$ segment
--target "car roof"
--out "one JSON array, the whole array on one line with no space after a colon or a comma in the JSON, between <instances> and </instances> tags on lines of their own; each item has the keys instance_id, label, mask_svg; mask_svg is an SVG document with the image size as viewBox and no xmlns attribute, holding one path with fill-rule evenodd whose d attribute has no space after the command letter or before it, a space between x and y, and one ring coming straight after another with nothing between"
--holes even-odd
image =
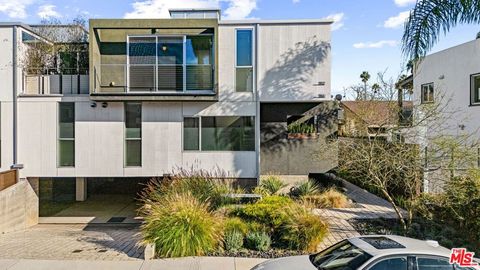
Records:
<instances>
[{"instance_id":1,"label":"car roof","mask_svg":"<svg viewBox=\"0 0 480 270\"><path fill-rule=\"evenodd\" d=\"M435 241L425 240L427 241L394 235L370 235L366 236L362 236L347 239L349 242L375 257L380 256L400 254L416 254L431 255L449 257L451 252L450 250L441 246Z\"/></svg>"}]
</instances>

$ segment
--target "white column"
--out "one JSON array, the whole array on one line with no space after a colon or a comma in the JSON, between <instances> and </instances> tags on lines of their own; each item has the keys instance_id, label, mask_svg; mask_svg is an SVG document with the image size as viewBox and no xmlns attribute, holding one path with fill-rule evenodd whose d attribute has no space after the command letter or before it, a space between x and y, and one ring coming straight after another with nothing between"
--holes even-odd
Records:
<instances>
[{"instance_id":1,"label":"white column","mask_svg":"<svg viewBox=\"0 0 480 270\"><path fill-rule=\"evenodd\" d=\"M82 177L77 177L76 180L76 201L85 201L87 197L87 179Z\"/></svg>"}]
</instances>

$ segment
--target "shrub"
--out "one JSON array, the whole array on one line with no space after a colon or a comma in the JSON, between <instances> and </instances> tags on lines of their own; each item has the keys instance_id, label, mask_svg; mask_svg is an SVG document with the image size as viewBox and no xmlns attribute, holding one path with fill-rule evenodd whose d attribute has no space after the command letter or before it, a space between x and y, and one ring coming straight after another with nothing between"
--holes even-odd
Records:
<instances>
[{"instance_id":1,"label":"shrub","mask_svg":"<svg viewBox=\"0 0 480 270\"><path fill-rule=\"evenodd\" d=\"M187 193L181 193L179 194L170 194L161 200L152 202L141 209L144 217L145 221L141 228L143 239L143 243L155 243L157 248L156 252L159 256L165 257L201 256L215 249L222 240L220 219L209 211L209 207L207 203L201 202L191 194Z\"/></svg>"},{"instance_id":2,"label":"shrub","mask_svg":"<svg viewBox=\"0 0 480 270\"><path fill-rule=\"evenodd\" d=\"M242 235L246 235L249 229L249 225L245 223L242 219L235 217L231 218L228 218L224 223L224 229L225 233L234 232L238 232L242 234Z\"/></svg>"},{"instance_id":3,"label":"shrub","mask_svg":"<svg viewBox=\"0 0 480 270\"><path fill-rule=\"evenodd\" d=\"M349 206L349 201L347 197L347 196L333 188L331 188L327 190L318 195L308 196L304 196L303 199L319 208L345 208Z\"/></svg>"},{"instance_id":4,"label":"shrub","mask_svg":"<svg viewBox=\"0 0 480 270\"><path fill-rule=\"evenodd\" d=\"M287 214L284 209L290 205L294 203L290 198L282 196L269 196L264 198L253 204L250 204L243 207L237 208L233 213L242 218L247 220L252 221L258 222L264 225L273 229L277 228L283 223L285 219Z\"/></svg>"},{"instance_id":5,"label":"shrub","mask_svg":"<svg viewBox=\"0 0 480 270\"><path fill-rule=\"evenodd\" d=\"M271 240L269 236L269 235L264 232L252 232L247 234L245 243L247 248L259 251L266 251L270 249L271 244Z\"/></svg>"},{"instance_id":6,"label":"shrub","mask_svg":"<svg viewBox=\"0 0 480 270\"><path fill-rule=\"evenodd\" d=\"M273 175L269 175L267 176L263 176L261 179L260 184L260 188L264 190L268 195L273 195L278 194L279 191L286 186L284 182L277 176Z\"/></svg>"},{"instance_id":7,"label":"shrub","mask_svg":"<svg viewBox=\"0 0 480 270\"><path fill-rule=\"evenodd\" d=\"M319 186L313 181L315 180L307 180L294 186L290 191L290 196L297 198L305 196L309 196L318 194L320 191Z\"/></svg>"},{"instance_id":8,"label":"shrub","mask_svg":"<svg viewBox=\"0 0 480 270\"><path fill-rule=\"evenodd\" d=\"M289 249L293 249L311 252L315 252L319 243L323 240L328 231L328 226L319 216L315 215L306 207L299 205L295 205L288 208L287 211L289 213L287 221L281 228L281 239Z\"/></svg>"},{"instance_id":9,"label":"shrub","mask_svg":"<svg viewBox=\"0 0 480 270\"><path fill-rule=\"evenodd\" d=\"M237 251L243 247L243 241L244 237L243 233L242 233L238 231L234 230L232 231L228 231L225 233L224 240L225 249L228 251Z\"/></svg>"}]
</instances>

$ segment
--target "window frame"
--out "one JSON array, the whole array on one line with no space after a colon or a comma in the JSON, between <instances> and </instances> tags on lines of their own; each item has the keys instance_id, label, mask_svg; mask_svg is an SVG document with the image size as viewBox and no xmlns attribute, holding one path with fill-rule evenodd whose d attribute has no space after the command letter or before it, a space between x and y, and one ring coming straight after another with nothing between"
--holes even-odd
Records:
<instances>
[{"instance_id":1,"label":"window frame","mask_svg":"<svg viewBox=\"0 0 480 270\"><path fill-rule=\"evenodd\" d=\"M428 83L422 84L420 88L421 92L421 104L431 104L435 102L435 86L434 82L432 82ZM434 100L425 100L424 87L426 87L430 86L431 85L433 90L433 94L432 99Z\"/></svg>"},{"instance_id":2,"label":"window frame","mask_svg":"<svg viewBox=\"0 0 480 270\"><path fill-rule=\"evenodd\" d=\"M256 141L257 132L255 124L256 122L256 115L200 115L202 116L194 115L184 115L182 119L182 152L192 153L193 152L214 153L218 153L225 152L223 153L253 152L257 152L257 144L254 145L254 150L241 150L237 151L231 150L203 150L202 143L202 129L203 125L202 120L203 117L241 117L239 118L246 117L253 117L254 138ZM199 150L185 150L184 132L184 128L185 118L198 118L199 122L199 134L198 138Z\"/></svg>"},{"instance_id":3,"label":"window frame","mask_svg":"<svg viewBox=\"0 0 480 270\"><path fill-rule=\"evenodd\" d=\"M75 140L76 122L75 124L76 107L75 102L57 102L57 156L57 168L73 168L75 167L76 159L75 160L76 152ZM60 119L60 112L61 112L60 108L61 104L72 104L73 108L73 138L62 138L61 136ZM73 141L73 165L61 165L61 155L60 142L62 141Z\"/></svg>"},{"instance_id":4,"label":"window frame","mask_svg":"<svg viewBox=\"0 0 480 270\"><path fill-rule=\"evenodd\" d=\"M255 44L256 44L255 33L255 28L252 26L247 26L243 27L236 27L234 32L235 37L234 48L234 77L233 75L234 83L234 89L235 93L255 93L256 91L256 64L255 66L256 61ZM252 43L251 47L252 59L252 65L250 66L239 66L237 62L238 58L237 55L238 39L237 41L238 35L238 31L242 31L240 30L250 30L252 35ZM252 91L237 91L237 69L252 69Z\"/></svg>"},{"instance_id":5,"label":"window frame","mask_svg":"<svg viewBox=\"0 0 480 270\"><path fill-rule=\"evenodd\" d=\"M480 90L477 89L478 92L479 91L477 99L475 97L475 91L476 89L474 89L474 80L476 77L480 77L480 73L475 73L470 75L470 105L473 106L480 106Z\"/></svg>"},{"instance_id":6,"label":"window frame","mask_svg":"<svg viewBox=\"0 0 480 270\"><path fill-rule=\"evenodd\" d=\"M124 117L123 126L124 126L123 130L124 138L124 148L123 152L124 156L123 160L124 168L139 168L143 166L143 134L142 130L143 124L143 106L142 102L124 102L124 114L123 112ZM127 117L127 104L139 104L140 106L140 137L138 138L127 138L127 129L126 125ZM140 165L127 165L127 141L140 141Z\"/></svg>"},{"instance_id":7,"label":"window frame","mask_svg":"<svg viewBox=\"0 0 480 270\"><path fill-rule=\"evenodd\" d=\"M157 94L180 93L184 94L189 93L196 94L210 93L215 91L215 74L216 70L215 47L215 35L210 33L204 34L194 34L190 35L186 34L173 34L171 35L167 34L135 35L127 35L126 42L126 80L126 93L148 93ZM212 60L211 67L212 65L212 89L208 90L200 90L196 89L188 90L186 85L187 81L187 68L186 41L188 36L210 36L212 39L211 58ZM131 91L130 86L130 38L155 38L155 53L154 76L154 91ZM159 38L183 38L182 44L183 56L182 63L183 73L182 77L183 84L182 91L159 91L158 88L158 42ZM142 66L142 64L133 64L138 66ZM144 64L145 66L151 66L151 64Z\"/></svg>"}]
</instances>

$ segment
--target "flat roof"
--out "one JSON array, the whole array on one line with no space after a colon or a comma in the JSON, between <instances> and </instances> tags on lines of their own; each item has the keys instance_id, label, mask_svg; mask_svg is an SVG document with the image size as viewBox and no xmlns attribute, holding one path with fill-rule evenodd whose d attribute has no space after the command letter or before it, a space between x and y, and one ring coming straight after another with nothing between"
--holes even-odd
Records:
<instances>
[{"instance_id":1,"label":"flat roof","mask_svg":"<svg viewBox=\"0 0 480 270\"><path fill-rule=\"evenodd\" d=\"M330 24L334 23L334 20L330 19L298 19L276 20L257 20L253 19L251 20L245 19L247 20L221 20L219 21L219 25L231 25L252 24L305 24Z\"/></svg>"},{"instance_id":2,"label":"flat roof","mask_svg":"<svg viewBox=\"0 0 480 270\"><path fill-rule=\"evenodd\" d=\"M210 11L214 11L219 12L222 10L218 8L173 8L168 10L170 11L168 12L193 12L197 11L199 12Z\"/></svg>"}]
</instances>

